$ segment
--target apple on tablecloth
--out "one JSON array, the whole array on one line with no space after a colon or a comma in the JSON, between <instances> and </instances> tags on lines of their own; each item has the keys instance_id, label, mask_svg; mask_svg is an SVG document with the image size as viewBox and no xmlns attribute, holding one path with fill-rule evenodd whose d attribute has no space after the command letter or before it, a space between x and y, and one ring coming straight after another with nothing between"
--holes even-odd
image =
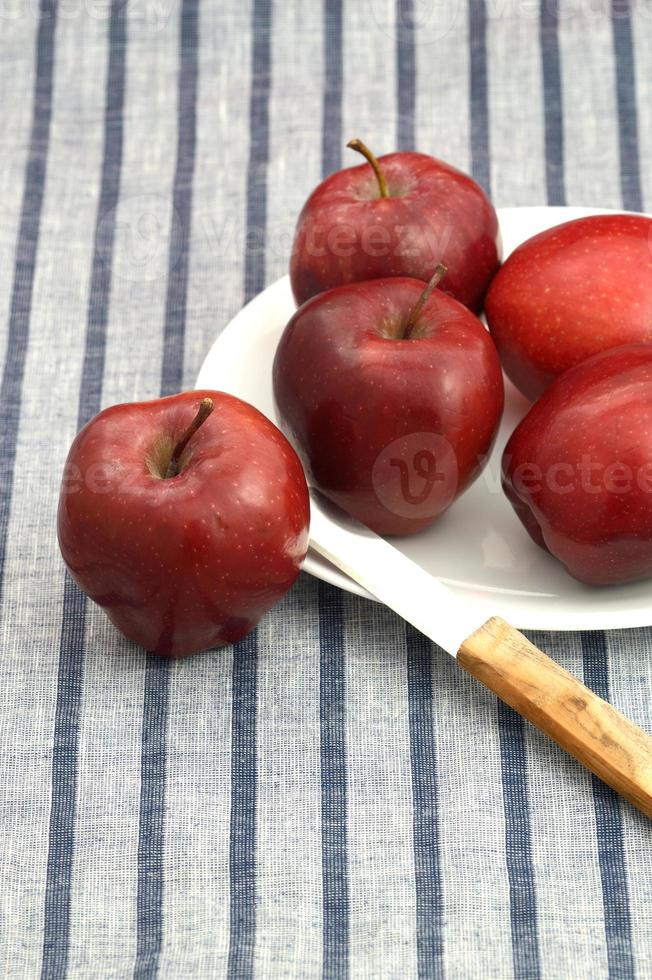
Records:
<instances>
[{"instance_id":1,"label":"apple on tablecloth","mask_svg":"<svg viewBox=\"0 0 652 980\"><path fill-rule=\"evenodd\" d=\"M256 409L233 396L213 391L192 391L152 401L112 406L93 418L75 438L68 456L58 511L58 536L63 557L76 583L102 608L124 635L152 652L175 657L233 642L249 632L295 581L308 546L309 498L301 463L282 433Z\"/></svg>"}]
</instances>

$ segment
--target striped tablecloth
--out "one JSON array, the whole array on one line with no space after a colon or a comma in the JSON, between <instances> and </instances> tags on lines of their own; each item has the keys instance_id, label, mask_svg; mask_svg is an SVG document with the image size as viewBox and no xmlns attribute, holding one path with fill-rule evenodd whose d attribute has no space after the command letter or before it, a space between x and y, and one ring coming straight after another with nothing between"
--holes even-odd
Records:
<instances>
[{"instance_id":1,"label":"striped tablecloth","mask_svg":"<svg viewBox=\"0 0 652 980\"><path fill-rule=\"evenodd\" d=\"M190 388L209 344L244 302L285 271L295 215L314 183L343 162L346 138L361 136L379 153L415 146L471 171L501 205L570 204L641 209L652 204L652 2L644 0L390 0L40 0L4 0L0 6L0 360L0 975L21 978L277 977L652 978L652 832L650 824L474 683L388 611L306 577L240 646L171 665L146 657L119 636L66 578L54 537L58 481L69 442L80 425L104 405ZM652 631L545 636L551 654L648 730L652 729Z\"/></svg>"}]
</instances>

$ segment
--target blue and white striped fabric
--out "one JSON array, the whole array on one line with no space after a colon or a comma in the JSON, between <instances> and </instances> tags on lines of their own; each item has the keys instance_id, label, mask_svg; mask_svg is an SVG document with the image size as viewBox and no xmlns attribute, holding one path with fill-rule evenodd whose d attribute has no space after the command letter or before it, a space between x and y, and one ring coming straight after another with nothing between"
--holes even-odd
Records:
<instances>
[{"instance_id":1,"label":"blue and white striped fabric","mask_svg":"<svg viewBox=\"0 0 652 980\"><path fill-rule=\"evenodd\" d=\"M0 976L14 978L451 978L652 978L652 830L650 824L462 673L390 612L303 576L291 594L237 647L170 664L146 657L121 638L65 577L54 533L58 481L66 451L78 427L104 405L190 388L208 345L244 302L285 271L295 215L315 182L342 163L345 139L360 135L379 153L412 146L441 156L475 175L500 205L569 204L643 209L652 206L652 4L647 0L286 0L42 0L15 0L0 9L0 360ZM652 630L538 637L556 658L647 730L652 730Z\"/></svg>"}]
</instances>

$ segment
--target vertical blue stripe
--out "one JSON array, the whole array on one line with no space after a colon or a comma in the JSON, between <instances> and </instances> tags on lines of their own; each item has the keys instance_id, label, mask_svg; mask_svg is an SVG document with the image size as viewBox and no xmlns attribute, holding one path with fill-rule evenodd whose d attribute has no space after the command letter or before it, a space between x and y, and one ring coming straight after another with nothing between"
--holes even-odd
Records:
<instances>
[{"instance_id":1,"label":"vertical blue stripe","mask_svg":"<svg viewBox=\"0 0 652 980\"><path fill-rule=\"evenodd\" d=\"M513 963L515 980L536 980L540 975L535 883L532 857L526 749L523 718L499 700L498 709L502 780L505 815L505 849L510 897L510 919Z\"/></svg>"},{"instance_id":2,"label":"vertical blue stripe","mask_svg":"<svg viewBox=\"0 0 652 980\"><path fill-rule=\"evenodd\" d=\"M100 410L106 347L106 330L109 313L113 249L117 208L119 200L123 144L123 117L125 90L126 38L126 20L123 0L113 0L109 31L109 49L104 128L104 152L90 289L84 361L79 402L78 429Z\"/></svg>"},{"instance_id":3,"label":"vertical blue stripe","mask_svg":"<svg viewBox=\"0 0 652 980\"><path fill-rule=\"evenodd\" d=\"M640 164L638 140L638 117L636 99L635 68L631 16L631 0L612 0L612 22L616 77L616 89L618 116L621 187L623 204L626 209L639 211L643 210L643 198L640 174Z\"/></svg>"},{"instance_id":4,"label":"vertical blue stripe","mask_svg":"<svg viewBox=\"0 0 652 980\"><path fill-rule=\"evenodd\" d=\"M257 641L255 632L234 646L232 684L231 806L229 871L230 887L230 940L227 973L230 978L248 978L253 975L256 923L256 768ZM251 27L253 40L251 62L251 87L249 109L250 146L247 179L246 244L244 282L244 297L247 302L264 288L267 209L267 168L269 157L269 105L271 82L271 36L273 12L272 0L254 0Z\"/></svg>"},{"instance_id":5,"label":"vertical blue stripe","mask_svg":"<svg viewBox=\"0 0 652 980\"><path fill-rule=\"evenodd\" d=\"M69 951L71 887L74 847L74 829L77 782L79 719L81 705L84 647L86 599L67 574L64 583L64 617L61 629L57 697L54 726L52 772L51 806L43 922L43 943L42 980L57 980L66 976Z\"/></svg>"},{"instance_id":6,"label":"vertical blue stripe","mask_svg":"<svg viewBox=\"0 0 652 980\"><path fill-rule=\"evenodd\" d=\"M257 692L257 648L255 631L235 645L233 652L233 692L231 754L232 758L230 840L230 939L227 976L233 980L245 980L253 976L256 918L255 904L256 898L256 819L257 779L256 718Z\"/></svg>"},{"instance_id":7,"label":"vertical blue stripe","mask_svg":"<svg viewBox=\"0 0 652 980\"><path fill-rule=\"evenodd\" d=\"M14 470L20 417L22 389L28 345L34 278L48 154L54 62L54 44L57 9L49 0L41 0L36 46L36 61L31 130L17 242L5 361L0 389L0 535L0 596L2 591L8 527L14 478Z\"/></svg>"},{"instance_id":8,"label":"vertical blue stripe","mask_svg":"<svg viewBox=\"0 0 652 980\"><path fill-rule=\"evenodd\" d=\"M432 644L423 636L407 625L406 632L407 676L411 767L414 812L413 823L416 896L416 932L418 977L424 980L443 977L443 895L440 853L437 764L432 713Z\"/></svg>"},{"instance_id":9,"label":"vertical blue stripe","mask_svg":"<svg viewBox=\"0 0 652 980\"><path fill-rule=\"evenodd\" d=\"M499 700L497 714L501 761L501 775L505 814L505 850L510 902L510 918L514 974L516 979L537 980L540 967L534 874L532 857L526 757L523 719ZM484 0L469 0L469 39L471 55L471 130L472 176L489 192L491 184L491 173L489 139L489 114L486 39L487 20Z\"/></svg>"},{"instance_id":10,"label":"vertical blue stripe","mask_svg":"<svg viewBox=\"0 0 652 980\"><path fill-rule=\"evenodd\" d=\"M342 25L342 0L324 0L323 17L324 41L324 82L322 124L322 173L324 177L341 167L342 138L342 103L341 96L343 80Z\"/></svg>"},{"instance_id":11,"label":"vertical blue stripe","mask_svg":"<svg viewBox=\"0 0 652 980\"><path fill-rule=\"evenodd\" d=\"M344 608L341 592L320 581L318 589L320 645L320 730L323 922L323 980L341 980L348 975L349 935L349 901L346 817L347 813L346 718L345 667L343 622Z\"/></svg>"},{"instance_id":12,"label":"vertical blue stripe","mask_svg":"<svg viewBox=\"0 0 652 980\"><path fill-rule=\"evenodd\" d=\"M414 0L396 0L396 59L397 145L396 149L400 151L410 151L415 149L416 70L415 32L416 28L414 20Z\"/></svg>"},{"instance_id":13,"label":"vertical blue stripe","mask_svg":"<svg viewBox=\"0 0 652 980\"><path fill-rule=\"evenodd\" d=\"M618 795L596 777L592 775L592 783L595 813L599 863L602 888L609 977L627 980L635 976L625 852L623 836L623 822ZM581 633L584 683L604 700L609 701L610 692L607 647L604 633L600 631Z\"/></svg>"},{"instance_id":14,"label":"vertical blue stripe","mask_svg":"<svg viewBox=\"0 0 652 980\"><path fill-rule=\"evenodd\" d=\"M164 801L166 754L166 742L169 695L169 661L148 653L146 668L141 740L141 776L137 865L137 889L136 912L137 948L134 980L144 980L157 975L162 941L163 866L164 842Z\"/></svg>"},{"instance_id":15,"label":"vertical blue stripe","mask_svg":"<svg viewBox=\"0 0 652 980\"><path fill-rule=\"evenodd\" d=\"M163 939L164 860L165 832L166 746L170 690L170 662L151 655L147 659L144 690L141 747L141 796L140 800L136 916L137 942L135 973L136 980L149 980L157 975ZM192 214L192 188L195 166L196 136L196 102L198 78L198 0L183 0L180 17L177 113L177 147L173 191L161 381L161 394L175 394L183 384L184 343Z\"/></svg>"},{"instance_id":16,"label":"vertical blue stripe","mask_svg":"<svg viewBox=\"0 0 652 980\"><path fill-rule=\"evenodd\" d=\"M325 980L343 980L348 974L349 950L349 905L347 827L346 704L345 694L344 609L341 592L320 581L318 587L320 662L320 748L322 871L322 931L323 961L322 974ZM322 177L341 166L342 140L341 130L343 74L342 0L324 0L324 54L325 66L322 141Z\"/></svg>"},{"instance_id":17,"label":"vertical blue stripe","mask_svg":"<svg viewBox=\"0 0 652 980\"><path fill-rule=\"evenodd\" d=\"M471 113L470 126L471 166L473 178L490 194L490 143L486 37L487 23L485 0L469 0L470 91Z\"/></svg>"},{"instance_id":18,"label":"vertical blue stripe","mask_svg":"<svg viewBox=\"0 0 652 980\"><path fill-rule=\"evenodd\" d=\"M547 201L549 205L562 206L566 204L564 169L564 144L563 111L560 55L558 35L559 20L558 11L558 0L540 0L540 40L544 97L543 113L544 117Z\"/></svg>"},{"instance_id":19,"label":"vertical blue stripe","mask_svg":"<svg viewBox=\"0 0 652 980\"><path fill-rule=\"evenodd\" d=\"M184 367L184 345L188 278L192 222L192 194L196 146L196 108L198 77L198 0L183 0L180 22L178 100L177 107L178 129L176 162L174 180L168 264L168 285L167 289L161 386L161 395L174 394L182 388Z\"/></svg>"},{"instance_id":20,"label":"vertical blue stripe","mask_svg":"<svg viewBox=\"0 0 652 980\"><path fill-rule=\"evenodd\" d=\"M265 287L265 260L267 205L267 170L269 159L269 101L271 81L271 42L272 0L254 0L252 23L251 93L249 110L250 146L247 181L246 243L244 297L246 303Z\"/></svg>"},{"instance_id":21,"label":"vertical blue stripe","mask_svg":"<svg viewBox=\"0 0 652 980\"><path fill-rule=\"evenodd\" d=\"M70 910L74 847L74 827L77 787L79 724L82 696L86 599L67 576L65 584L60 644L52 762L52 792L45 902L42 976L49 979L66 976L69 950ZM119 196L122 153L122 123L124 91L126 30L122 0L113 0L109 25L109 49L104 126L104 150L89 297L85 349L78 408L78 428L99 410L105 357L105 336L110 296L111 263L115 225L115 210Z\"/></svg>"}]
</instances>

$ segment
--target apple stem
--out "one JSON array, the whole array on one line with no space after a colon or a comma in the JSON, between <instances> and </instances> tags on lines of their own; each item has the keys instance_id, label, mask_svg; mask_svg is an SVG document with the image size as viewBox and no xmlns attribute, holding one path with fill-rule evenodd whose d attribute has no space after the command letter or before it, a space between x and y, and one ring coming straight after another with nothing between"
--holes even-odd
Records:
<instances>
[{"instance_id":1,"label":"apple stem","mask_svg":"<svg viewBox=\"0 0 652 980\"><path fill-rule=\"evenodd\" d=\"M378 160L369 148L360 140L356 138L351 140L347 143L347 147L362 154L373 168L378 184L381 198L387 198L390 196L389 191L385 177L380 167Z\"/></svg>"},{"instance_id":2,"label":"apple stem","mask_svg":"<svg viewBox=\"0 0 652 980\"><path fill-rule=\"evenodd\" d=\"M408 339L416 325L419 317L428 299L433 291L443 279L447 272L447 268L442 264L438 264L431 278L411 312L409 316L402 335L403 339Z\"/></svg>"},{"instance_id":3,"label":"apple stem","mask_svg":"<svg viewBox=\"0 0 652 980\"><path fill-rule=\"evenodd\" d=\"M179 465L181 457L189 441L196 432L202 425L212 412L214 408L214 403L211 397L204 397L201 401L196 415L177 443L170 459L165 476L166 479L177 476L179 472Z\"/></svg>"}]
</instances>

